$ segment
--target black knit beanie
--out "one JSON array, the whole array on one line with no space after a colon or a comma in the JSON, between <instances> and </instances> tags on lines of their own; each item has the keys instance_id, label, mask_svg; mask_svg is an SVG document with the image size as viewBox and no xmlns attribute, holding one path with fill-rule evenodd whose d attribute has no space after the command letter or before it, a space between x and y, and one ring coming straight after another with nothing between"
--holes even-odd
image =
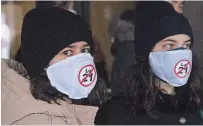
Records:
<instances>
[{"instance_id":1,"label":"black knit beanie","mask_svg":"<svg viewBox=\"0 0 203 126\"><path fill-rule=\"evenodd\" d=\"M155 45L156 43L165 38L174 35L181 34L185 34L189 36L192 40L193 43L193 36L192 29L188 21L183 15L176 12L171 4L165 1L143 1L138 3L136 8L135 11L135 36L134 34L135 40L135 52L137 57L143 57L141 56L147 57Z\"/></svg>"},{"instance_id":2,"label":"black knit beanie","mask_svg":"<svg viewBox=\"0 0 203 126\"><path fill-rule=\"evenodd\" d=\"M26 14L23 21L21 37L22 48L23 60L23 64L24 66L27 70L29 75L36 76L41 75L44 71L44 70L53 57L64 48L73 43L79 41L83 41L87 42L90 46L92 51L93 47L92 33L90 30L87 24L83 21L81 17L70 12L64 9L55 7L51 7L53 8L40 9L33 9Z\"/></svg>"}]
</instances>

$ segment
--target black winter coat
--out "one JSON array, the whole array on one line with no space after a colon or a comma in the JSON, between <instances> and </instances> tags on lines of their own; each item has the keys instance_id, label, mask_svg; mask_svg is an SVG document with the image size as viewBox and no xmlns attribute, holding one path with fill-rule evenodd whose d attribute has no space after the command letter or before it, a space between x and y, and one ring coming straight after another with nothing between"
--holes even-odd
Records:
<instances>
[{"instance_id":1,"label":"black winter coat","mask_svg":"<svg viewBox=\"0 0 203 126\"><path fill-rule=\"evenodd\" d=\"M125 104L125 98L121 97L113 97L112 99L107 102L107 103L102 105L97 113L95 120L95 124L98 125L162 125L178 125L182 124L189 125L203 125L203 110L198 110L192 113L184 112L179 111L169 107L169 105L158 102L159 106L161 103L162 108L157 108L157 110L154 110L153 113L154 114L159 117L158 119L154 119L150 118L147 114L142 114L138 116L136 116L131 112L129 107Z\"/></svg>"}]
</instances>

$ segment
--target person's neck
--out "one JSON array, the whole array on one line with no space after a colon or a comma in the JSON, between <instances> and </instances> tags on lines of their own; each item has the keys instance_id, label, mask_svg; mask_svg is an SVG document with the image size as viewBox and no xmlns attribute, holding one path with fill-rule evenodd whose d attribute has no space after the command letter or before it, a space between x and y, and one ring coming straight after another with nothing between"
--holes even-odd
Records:
<instances>
[{"instance_id":1,"label":"person's neck","mask_svg":"<svg viewBox=\"0 0 203 126\"><path fill-rule=\"evenodd\" d=\"M175 95L176 94L175 89L176 88L171 85L165 82L161 81L160 82L159 88L162 92L162 93L171 95Z\"/></svg>"}]
</instances>

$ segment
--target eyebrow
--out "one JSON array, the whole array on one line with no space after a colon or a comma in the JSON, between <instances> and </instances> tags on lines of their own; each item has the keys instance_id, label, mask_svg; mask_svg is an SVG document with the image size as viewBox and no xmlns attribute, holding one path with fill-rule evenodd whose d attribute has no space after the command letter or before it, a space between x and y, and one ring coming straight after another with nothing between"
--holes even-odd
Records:
<instances>
[{"instance_id":1,"label":"eyebrow","mask_svg":"<svg viewBox=\"0 0 203 126\"><path fill-rule=\"evenodd\" d=\"M161 41L163 42L170 41L176 43L177 43L177 41L172 39L168 39ZM184 41L184 43L192 41L190 40L192 39L187 39L189 40Z\"/></svg>"},{"instance_id":2,"label":"eyebrow","mask_svg":"<svg viewBox=\"0 0 203 126\"><path fill-rule=\"evenodd\" d=\"M187 42L191 42L191 39L190 39L186 41L185 40L185 44Z\"/></svg>"},{"instance_id":3,"label":"eyebrow","mask_svg":"<svg viewBox=\"0 0 203 126\"><path fill-rule=\"evenodd\" d=\"M83 46L84 47L91 46L88 44L88 43Z\"/></svg>"},{"instance_id":4,"label":"eyebrow","mask_svg":"<svg viewBox=\"0 0 203 126\"><path fill-rule=\"evenodd\" d=\"M166 39L161 42L164 42L169 41L174 42L178 42L176 40L170 39Z\"/></svg>"},{"instance_id":5,"label":"eyebrow","mask_svg":"<svg viewBox=\"0 0 203 126\"><path fill-rule=\"evenodd\" d=\"M66 47L68 48L73 48L77 47L73 45L69 45L69 46Z\"/></svg>"},{"instance_id":6,"label":"eyebrow","mask_svg":"<svg viewBox=\"0 0 203 126\"><path fill-rule=\"evenodd\" d=\"M66 47L68 48L75 48L77 46L73 45L69 45L69 46ZM82 47L86 47L90 45L89 44L86 44Z\"/></svg>"},{"instance_id":7,"label":"eyebrow","mask_svg":"<svg viewBox=\"0 0 203 126\"><path fill-rule=\"evenodd\" d=\"M83 47L90 47L88 44Z\"/></svg>"}]
</instances>

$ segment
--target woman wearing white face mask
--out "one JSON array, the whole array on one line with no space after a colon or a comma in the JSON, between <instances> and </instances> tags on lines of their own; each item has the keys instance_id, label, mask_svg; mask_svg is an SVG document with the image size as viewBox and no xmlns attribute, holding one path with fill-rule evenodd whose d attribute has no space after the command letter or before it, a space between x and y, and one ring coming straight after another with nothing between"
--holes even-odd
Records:
<instances>
[{"instance_id":1,"label":"woman wearing white face mask","mask_svg":"<svg viewBox=\"0 0 203 126\"><path fill-rule=\"evenodd\" d=\"M2 109L2 124L7 125L15 124L13 125L21 124L36 125L38 124L43 125L80 124L94 124L94 118L97 110L96 106L101 103L105 95L105 83L98 77L91 53L93 46L92 34L87 25L80 16L78 16L64 9L53 7L52 8L42 9L34 9L30 11L25 15L22 28L22 43L23 65L11 60L2 60Z\"/></svg>"},{"instance_id":2,"label":"woman wearing white face mask","mask_svg":"<svg viewBox=\"0 0 203 126\"><path fill-rule=\"evenodd\" d=\"M193 36L191 27L187 19L182 15L177 13L169 3L161 1L163 2L139 2L135 11L136 15L135 24L135 50L137 59L137 63L133 65L122 79L121 84L125 85L126 95L125 97L114 97L100 108L95 119L95 124L124 125L155 125L160 124L164 125L193 124L203 124L203 92L200 85L203 84L203 75L200 68L199 68L191 48L193 44Z\"/></svg>"}]
</instances>

